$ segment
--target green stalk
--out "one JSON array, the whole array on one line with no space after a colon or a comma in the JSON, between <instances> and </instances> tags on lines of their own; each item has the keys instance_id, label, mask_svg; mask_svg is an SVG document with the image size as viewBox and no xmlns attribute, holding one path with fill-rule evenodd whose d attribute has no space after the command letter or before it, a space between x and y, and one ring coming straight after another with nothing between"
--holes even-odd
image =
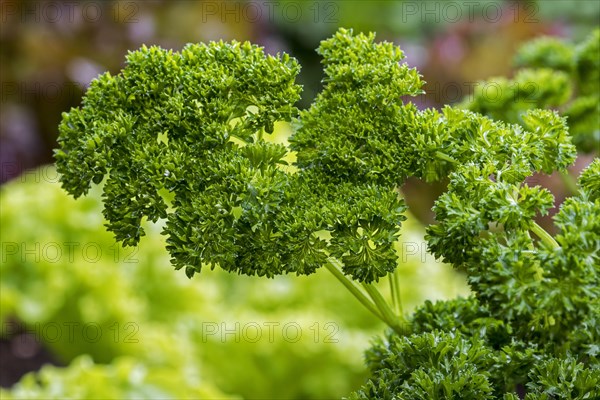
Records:
<instances>
[{"instance_id":1,"label":"green stalk","mask_svg":"<svg viewBox=\"0 0 600 400\"><path fill-rule=\"evenodd\" d=\"M349 290L352 295L370 311L374 315L385 323L389 325L387 321L379 311L372 301L370 301L358 287L343 274L341 270L339 265L339 261L333 258L328 258L328 263L325 264L326 268Z\"/></svg>"},{"instance_id":2,"label":"green stalk","mask_svg":"<svg viewBox=\"0 0 600 400\"><path fill-rule=\"evenodd\" d=\"M404 318L399 316L395 315L379 291L375 286L371 284L363 283L363 286L381 312L386 321L386 323L400 335L405 336L408 330L406 326Z\"/></svg>"},{"instance_id":3,"label":"green stalk","mask_svg":"<svg viewBox=\"0 0 600 400\"><path fill-rule=\"evenodd\" d=\"M399 294L396 289L397 289L394 284L394 276L393 278L394 273L393 272L388 274L388 279L390 287L391 296L392 300L392 304L395 309L396 312L398 312L397 307L397 297Z\"/></svg>"},{"instance_id":4,"label":"green stalk","mask_svg":"<svg viewBox=\"0 0 600 400\"><path fill-rule=\"evenodd\" d=\"M440 151L436 151L436 156L441 159L452 163L457 163L457 161L450 156Z\"/></svg>"},{"instance_id":5,"label":"green stalk","mask_svg":"<svg viewBox=\"0 0 600 400\"><path fill-rule=\"evenodd\" d=\"M400 294L399 277L398 270L395 268L394 272L389 275L391 292L392 294L392 300L395 310L398 315L403 315L403 311L401 299Z\"/></svg>"},{"instance_id":6,"label":"green stalk","mask_svg":"<svg viewBox=\"0 0 600 400\"><path fill-rule=\"evenodd\" d=\"M539 237L543 243L554 249L556 249L560 247L560 246L552 236L539 225L534 221L532 226L531 231Z\"/></svg>"}]
</instances>

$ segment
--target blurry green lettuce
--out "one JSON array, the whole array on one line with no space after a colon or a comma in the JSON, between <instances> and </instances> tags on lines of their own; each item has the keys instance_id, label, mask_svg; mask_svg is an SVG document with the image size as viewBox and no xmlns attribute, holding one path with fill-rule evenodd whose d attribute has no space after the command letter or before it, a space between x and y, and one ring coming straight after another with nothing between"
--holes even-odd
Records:
<instances>
[{"instance_id":1,"label":"blurry green lettuce","mask_svg":"<svg viewBox=\"0 0 600 400\"><path fill-rule=\"evenodd\" d=\"M180 399L184 398L207 399L234 399L238 397L227 396L215 388L205 383L200 384L189 379L186 385L181 385L171 369L157 368L148 368L137 360L126 357L116 359L109 365L94 364L89 356L84 355L75 359L68 368L60 368L52 366L46 366L37 374L27 374L11 391L0 390L1 397L6 400L19 399L61 400L68 399L135 399L173 398Z\"/></svg>"}]
</instances>

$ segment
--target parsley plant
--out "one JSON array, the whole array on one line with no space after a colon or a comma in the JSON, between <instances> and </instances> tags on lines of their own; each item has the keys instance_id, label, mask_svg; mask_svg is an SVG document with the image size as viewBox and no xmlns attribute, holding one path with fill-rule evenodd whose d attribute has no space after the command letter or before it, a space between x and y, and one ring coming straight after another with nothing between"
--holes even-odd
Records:
<instances>
[{"instance_id":1,"label":"parsley plant","mask_svg":"<svg viewBox=\"0 0 600 400\"><path fill-rule=\"evenodd\" d=\"M307 110L296 110L301 88L295 82L300 66L286 54L270 56L251 43L188 44L180 53L147 46L127 55L127 67L118 75L105 74L93 81L80 107L63 114L56 160L64 188L75 197L86 194L92 183L104 182L104 213L108 228L123 245L135 245L144 234L142 220L167 219L164 230L173 265L191 277L205 266L248 275L310 274L325 266L360 302L392 329L366 353L372 377L351 399L517 399L519 394L527 399L591 399L600 397L600 160L596 158L583 173L554 218L557 234L551 235L534 221L554 207L555 199L548 189L524 183L534 173L566 172L578 153L598 149L600 30L576 47L547 37L525 46L516 58L521 69L513 79L495 78L502 96L491 101L479 88L470 100L454 108L418 110L409 99L424 92L420 74L402 62L404 53L392 43L376 43L374 34L358 34L342 29L319 46L325 70L324 88ZM402 279L396 271L398 259L394 246L400 234L406 206L398 189L408 177L450 182L434 206L436 222L426 229L430 253L466 273L472 296L422 305L410 316L404 313L398 297ZM266 140L278 121L291 121L295 130L287 146ZM390 281L391 305L374 284L382 278Z\"/></svg>"}]
</instances>

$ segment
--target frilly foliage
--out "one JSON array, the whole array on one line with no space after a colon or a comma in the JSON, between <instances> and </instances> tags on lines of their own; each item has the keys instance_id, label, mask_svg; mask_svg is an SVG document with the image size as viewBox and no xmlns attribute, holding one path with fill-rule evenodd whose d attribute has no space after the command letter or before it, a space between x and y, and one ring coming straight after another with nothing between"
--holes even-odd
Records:
<instances>
[{"instance_id":1,"label":"frilly foliage","mask_svg":"<svg viewBox=\"0 0 600 400\"><path fill-rule=\"evenodd\" d=\"M468 108L506 122L494 122L473 113L473 130L481 135L468 134L466 142L470 150L457 152L467 155L449 175L450 184L434 205L437 223L428 228L429 250L465 273L474 294L471 298L424 304L411 317L412 335L403 338L392 332L383 340L377 340L367 354L367 362L373 373L371 380L351 397L357 399L428 399L465 398L518 399L517 389L526 394L526 399L591 399L600 397L600 326L599 322L600 308L600 160L596 159L582 173L578 182L579 193L565 201L553 218L558 232L553 238L533 223L534 216L546 214L556 201L548 190L522 183L534 170L548 173L564 169L573 162L576 154L569 133L572 119L559 116L559 112L532 108L557 106L571 100L573 88L570 73L583 73L568 51L546 54L547 49L561 42L544 39L523 47L531 63L544 69L519 71L513 81L503 79L487 82L502 88L509 96L492 101L484 96L482 85ZM539 89L532 107L519 91L528 85ZM490 126L502 126L508 131L499 137ZM455 148L462 148L461 135L453 134ZM576 86L578 96L585 95L587 89ZM459 160L456 152L447 149L443 152ZM598 129L597 123L587 134L592 137ZM588 41L579 48L588 48L592 47ZM479 138L485 138L487 143L478 145ZM586 118L598 118L594 112ZM486 354L479 359L472 354ZM574 103L585 97L575 97ZM597 96L592 102L597 107Z\"/></svg>"},{"instance_id":2,"label":"frilly foliage","mask_svg":"<svg viewBox=\"0 0 600 400\"><path fill-rule=\"evenodd\" d=\"M359 398L513 398L517 387L527 387L529 399L556 395L593 399L598 372L599 304L600 204L598 198L598 160L583 173L578 194L564 202L554 219L558 232L554 238L533 221L553 208L555 199L548 190L523 183L533 173L563 171L575 161L577 148L584 151L597 142L593 112L598 106L598 93L590 88L597 76L598 31L575 49L555 40L541 39L525 48L517 58L524 67L512 80L497 80L501 96L492 100L480 88L464 107L419 111L406 97L421 94L423 82L417 71L402 63L404 53L391 43L375 43L375 37L341 29L319 47L325 69L324 88L308 110L299 112L293 107L301 89L294 82L299 66L287 56L270 57L251 44L189 45L180 54L147 47L128 55L128 66L116 77L105 75L92 84L82 106L64 115L56 158L65 188L76 197L86 192L91 182L106 180L104 192L107 226L123 244L136 244L142 234L140 220L166 218L165 232L173 264L191 276L204 265L250 275L272 276L284 273L309 274L333 259L339 260L343 274L366 284L393 273L398 262L394 249L406 208L396 189L409 175L429 181L449 179L447 191L435 202L436 223L427 229L430 252L466 273L474 296L439 304L427 304L412 316L409 332L398 329L385 307L379 307L384 319L397 331L374 345L367 358L374 377L352 396ZM288 147L264 140L276 121L293 121L295 128ZM376 305L381 301L369 286L364 286ZM295 169L285 165L290 156L296 156Z\"/></svg>"},{"instance_id":3,"label":"frilly foliage","mask_svg":"<svg viewBox=\"0 0 600 400\"><path fill-rule=\"evenodd\" d=\"M465 166L463 175L453 172L448 192L441 196L434 208L439 224L429 227L429 244L433 253L467 272L467 279L474 293L472 297L434 303L427 302L416 310L411 319L412 334L404 338L390 332L385 340L378 340L367 354L367 362L373 372L372 380L350 397L354 399L445 399L454 397L480 399L520 398L506 394L519 387L526 388L528 399L591 399L600 396L600 280L600 200L597 196L599 171L598 159L583 172L579 182L580 194L565 201L554 218L558 231L553 242L534 239L527 230L535 209L546 210L554 201L549 192L538 188L519 187L489 179L491 171Z\"/></svg>"}]
</instances>

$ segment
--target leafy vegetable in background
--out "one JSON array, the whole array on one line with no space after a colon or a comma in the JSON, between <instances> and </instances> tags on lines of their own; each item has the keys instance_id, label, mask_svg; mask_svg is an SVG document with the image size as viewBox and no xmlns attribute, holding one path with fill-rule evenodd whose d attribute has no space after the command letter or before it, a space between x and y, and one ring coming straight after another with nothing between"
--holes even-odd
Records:
<instances>
[{"instance_id":1,"label":"leafy vegetable in background","mask_svg":"<svg viewBox=\"0 0 600 400\"><path fill-rule=\"evenodd\" d=\"M56 157L64 188L77 198L105 179L103 197L108 228L124 245L135 245L144 233L140 221L166 219L164 230L173 264L191 277L205 266L251 276L310 275L324 265L364 306L393 330L368 353L373 378L352 396L359 398L500 398L514 398L516 391L526 387L528 399L549 396L590 399L598 395L599 296L600 204L596 193L599 162L595 161L583 175L578 193L564 203L554 219L559 232L554 238L533 220L555 205L551 192L523 181L536 172L564 171L577 157L566 119L554 110L516 106L517 125L510 114L505 122L459 108L420 111L403 97L419 95L423 83L417 71L401 63L403 51L389 43L375 43L374 37L342 29L319 46L325 68L324 88L307 111L298 114L293 105L301 89L293 83L299 67L288 55L265 56L261 49L246 43L191 45L178 54L152 46L129 54L127 67L118 76L103 75L92 84L81 107L64 114ZM401 283L395 246L407 208L396 190L410 175L430 182L450 178L448 188L435 203L436 223L426 228L429 251L466 274L474 296L438 304L427 303L411 317L405 316L399 296ZM577 51L577 79L595 80L600 71L596 62L598 50L593 44ZM562 77L539 98L539 107L566 102L570 77ZM266 141L276 122L294 119L296 128L288 147ZM392 302L387 301L376 284L383 278L389 283ZM550 84L546 71L539 71L538 85ZM296 156L292 169L283 158ZM586 86L580 84L578 95L586 96Z\"/></svg>"},{"instance_id":2,"label":"leafy vegetable in background","mask_svg":"<svg viewBox=\"0 0 600 400\"><path fill-rule=\"evenodd\" d=\"M135 359L124 357L116 359L113 363L107 365L95 364L88 355L77 357L68 368L60 368L52 366L46 366L37 374L30 374L25 377L10 391L0 390L3 399L38 399L42 400L55 399L111 399L172 398L180 399L185 398L208 399L237 399L238 397L227 395L205 383L200 384L191 378L186 385L180 386L177 371L170 368L155 366L150 368Z\"/></svg>"},{"instance_id":3,"label":"leafy vegetable in background","mask_svg":"<svg viewBox=\"0 0 600 400\"><path fill-rule=\"evenodd\" d=\"M462 104L469 109L509 123L525 124L523 117L526 110L537 108L552 108L559 109L567 119L571 136L579 151L588 153L596 151L600 148L600 77L598 73L600 69L600 28L576 46L552 37L541 37L522 46L515 58L515 63L520 69L513 79L495 78L480 83L476 88L474 95Z\"/></svg>"}]
</instances>

